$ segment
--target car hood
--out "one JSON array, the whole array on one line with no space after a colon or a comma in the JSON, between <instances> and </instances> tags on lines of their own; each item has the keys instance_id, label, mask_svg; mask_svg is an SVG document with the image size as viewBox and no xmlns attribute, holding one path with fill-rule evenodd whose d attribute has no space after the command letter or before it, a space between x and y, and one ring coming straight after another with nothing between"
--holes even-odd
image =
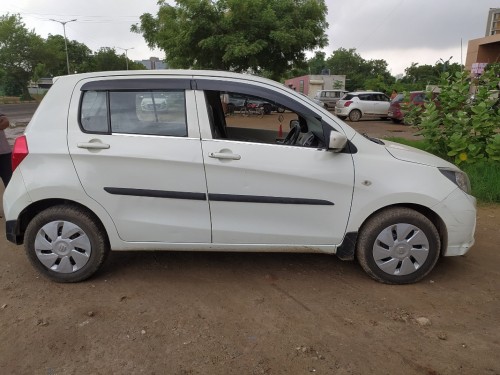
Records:
<instances>
[{"instance_id":1,"label":"car hood","mask_svg":"<svg viewBox=\"0 0 500 375\"><path fill-rule=\"evenodd\" d=\"M458 169L455 165L443 159L429 153L412 147L397 143L384 140L386 150L395 158L403 161L426 165L436 167L442 167L447 168Z\"/></svg>"}]
</instances>

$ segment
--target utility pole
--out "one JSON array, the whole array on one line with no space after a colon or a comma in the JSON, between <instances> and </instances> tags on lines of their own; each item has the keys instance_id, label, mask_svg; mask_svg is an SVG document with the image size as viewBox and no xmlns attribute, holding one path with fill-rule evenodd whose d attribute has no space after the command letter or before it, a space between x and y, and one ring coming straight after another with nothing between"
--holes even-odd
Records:
<instances>
[{"instance_id":1,"label":"utility pole","mask_svg":"<svg viewBox=\"0 0 500 375\"><path fill-rule=\"evenodd\" d=\"M131 49L134 49L134 47L127 48L115 47L117 48L125 51L126 61L126 70L128 70L128 58L127 51Z\"/></svg>"},{"instance_id":2,"label":"utility pole","mask_svg":"<svg viewBox=\"0 0 500 375\"><path fill-rule=\"evenodd\" d=\"M70 75L69 58L68 54L67 41L65 29L65 26L67 23L77 21L77 19L73 19L68 21L61 21L53 19L49 19L52 21L57 22L62 24L63 28L64 37L65 47L66 57L67 67L67 71L68 75Z\"/></svg>"}]
</instances>

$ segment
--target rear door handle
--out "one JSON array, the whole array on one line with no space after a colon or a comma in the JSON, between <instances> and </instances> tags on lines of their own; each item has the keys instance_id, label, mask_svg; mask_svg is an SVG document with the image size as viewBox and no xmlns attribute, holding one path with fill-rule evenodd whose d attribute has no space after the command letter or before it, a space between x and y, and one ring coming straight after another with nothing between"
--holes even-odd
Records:
<instances>
[{"instance_id":1,"label":"rear door handle","mask_svg":"<svg viewBox=\"0 0 500 375\"><path fill-rule=\"evenodd\" d=\"M230 160L240 160L241 158L241 156L237 154L226 153L222 153L218 152L219 153L210 153L209 156L211 158L223 159Z\"/></svg>"},{"instance_id":2,"label":"rear door handle","mask_svg":"<svg viewBox=\"0 0 500 375\"><path fill-rule=\"evenodd\" d=\"M91 149L109 149L111 145L99 142L88 142L86 143L78 143L77 146L78 148Z\"/></svg>"}]
</instances>

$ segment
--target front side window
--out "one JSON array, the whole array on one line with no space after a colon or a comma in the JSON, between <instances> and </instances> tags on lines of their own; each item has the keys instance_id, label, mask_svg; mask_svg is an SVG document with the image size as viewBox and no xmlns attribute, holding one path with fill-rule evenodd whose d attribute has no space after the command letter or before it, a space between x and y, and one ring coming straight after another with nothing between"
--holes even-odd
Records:
<instances>
[{"instance_id":1,"label":"front side window","mask_svg":"<svg viewBox=\"0 0 500 375\"><path fill-rule=\"evenodd\" d=\"M323 127L320 119L310 114L299 113L284 106L284 105L269 98L235 92L205 90L205 95L207 103L207 109L213 138L256 143L283 144L304 147L315 147L320 148L324 147ZM293 128L295 128L293 137L284 142Z\"/></svg>"},{"instance_id":2,"label":"front side window","mask_svg":"<svg viewBox=\"0 0 500 375\"><path fill-rule=\"evenodd\" d=\"M183 137L187 136L187 126L184 90L171 90L167 91L84 91L81 108L81 126L85 132L104 132L149 135L174 136Z\"/></svg>"}]
</instances>

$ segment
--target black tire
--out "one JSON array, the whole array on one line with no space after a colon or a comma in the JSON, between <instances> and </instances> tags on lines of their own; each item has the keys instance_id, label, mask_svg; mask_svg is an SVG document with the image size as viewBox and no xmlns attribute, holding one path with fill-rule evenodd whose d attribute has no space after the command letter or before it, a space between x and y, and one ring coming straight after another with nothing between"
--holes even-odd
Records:
<instances>
[{"instance_id":1,"label":"black tire","mask_svg":"<svg viewBox=\"0 0 500 375\"><path fill-rule=\"evenodd\" d=\"M283 113L285 112L285 108L281 106L277 106L276 112L277 111L279 113Z\"/></svg>"},{"instance_id":2,"label":"black tire","mask_svg":"<svg viewBox=\"0 0 500 375\"><path fill-rule=\"evenodd\" d=\"M355 122L359 121L361 119L362 115L360 110L354 109L349 113L349 117L348 115L350 121Z\"/></svg>"},{"instance_id":3,"label":"black tire","mask_svg":"<svg viewBox=\"0 0 500 375\"><path fill-rule=\"evenodd\" d=\"M386 121L384 120L388 120L388 117L381 117L381 120Z\"/></svg>"},{"instance_id":4,"label":"black tire","mask_svg":"<svg viewBox=\"0 0 500 375\"><path fill-rule=\"evenodd\" d=\"M399 124L403 121L402 120L394 118L391 118L391 119L394 124Z\"/></svg>"},{"instance_id":5,"label":"black tire","mask_svg":"<svg viewBox=\"0 0 500 375\"><path fill-rule=\"evenodd\" d=\"M337 116L339 119L344 120L346 119L346 116Z\"/></svg>"},{"instance_id":6,"label":"black tire","mask_svg":"<svg viewBox=\"0 0 500 375\"><path fill-rule=\"evenodd\" d=\"M264 104L263 107L264 114L267 115L271 114L272 110L272 108L270 104Z\"/></svg>"},{"instance_id":7,"label":"black tire","mask_svg":"<svg viewBox=\"0 0 500 375\"><path fill-rule=\"evenodd\" d=\"M439 257L441 244L438 232L433 223L421 213L408 208L401 207L387 209L370 218L361 228L356 247L356 256L361 266L369 276L380 282L388 284L406 284L418 282L430 273L434 267ZM406 233L404 239L400 234Z\"/></svg>"},{"instance_id":8,"label":"black tire","mask_svg":"<svg viewBox=\"0 0 500 375\"><path fill-rule=\"evenodd\" d=\"M68 283L82 281L92 276L101 266L109 252L109 244L104 229L100 224L96 223L96 219L86 211L75 206L61 205L46 209L34 217L28 225L24 235L25 250L32 265L45 276L56 282ZM68 233L74 233L66 238L63 233L66 227L73 230ZM56 270L64 263L73 270ZM46 263L54 261L51 267L41 262L43 258L47 258ZM57 228L53 233L47 232L47 228ZM71 225L75 225L79 230L74 229ZM82 267L77 263L83 263ZM38 237L37 245L35 246Z\"/></svg>"}]
</instances>

